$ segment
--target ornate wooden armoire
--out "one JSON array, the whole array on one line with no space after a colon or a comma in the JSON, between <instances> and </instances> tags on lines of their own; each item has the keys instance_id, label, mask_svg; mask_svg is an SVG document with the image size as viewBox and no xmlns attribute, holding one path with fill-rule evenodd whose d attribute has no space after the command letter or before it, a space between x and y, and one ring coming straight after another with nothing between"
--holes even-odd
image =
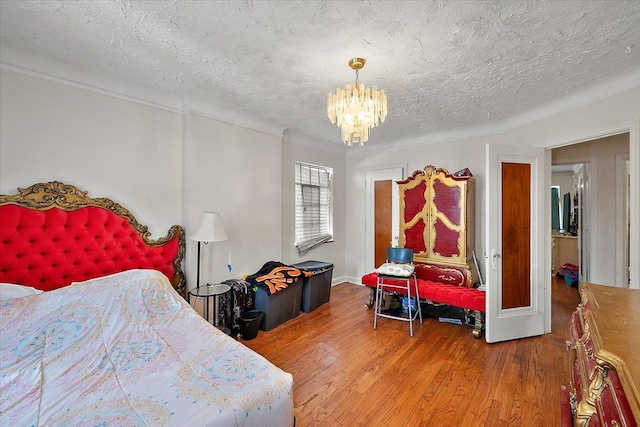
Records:
<instances>
[{"instance_id":1,"label":"ornate wooden armoire","mask_svg":"<svg viewBox=\"0 0 640 427\"><path fill-rule=\"evenodd\" d=\"M478 275L473 258L475 235L475 180L467 169L455 175L450 174L447 170L430 165L421 170L415 171L412 176L403 181L399 181L400 217L400 246L413 249L418 277L429 280L470 287L476 283Z\"/></svg>"}]
</instances>

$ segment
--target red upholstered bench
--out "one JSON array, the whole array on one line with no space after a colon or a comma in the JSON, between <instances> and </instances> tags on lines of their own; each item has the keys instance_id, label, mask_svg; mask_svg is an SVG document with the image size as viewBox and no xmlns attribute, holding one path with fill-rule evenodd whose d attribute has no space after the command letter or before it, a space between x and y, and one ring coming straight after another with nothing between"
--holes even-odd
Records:
<instances>
[{"instance_id":1,"label":"red upholstered bench","mask_svg":"<svg viewBox=\"0 0 640 427\"><path fill-rule=\"evenodd\" d=\"M475 288L470 288L432 281L418 278L418 282L419 298L434 302L445 304L465 309L473 310L475 313L475 327L473 333L474 338L480 338L482 335L482 321L485 310L486 293ZM375 289L377 282L377 272L365 274L362 278L362 284ZM388 282L393 283L393 281Z\"/></svg>"}]
</instances>

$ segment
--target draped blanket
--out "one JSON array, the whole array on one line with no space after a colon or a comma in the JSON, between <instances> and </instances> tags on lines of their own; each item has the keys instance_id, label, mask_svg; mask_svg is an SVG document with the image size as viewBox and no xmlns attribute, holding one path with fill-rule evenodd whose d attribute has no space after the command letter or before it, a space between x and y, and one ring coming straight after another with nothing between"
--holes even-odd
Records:
<instances>
[{"instance_id":1,"label":"draped blanket","mask_svg":"<svg viewBox=\"0 0 640 427\"><path fill-rule=\"evenodd\" d=\"M164 273L148 270L133 270L80 283L49 292L0 302L0 426L145 426L252 427L293 425L292 376L284 372L256 353L216 329L193 310L185 300L176 293Z\"/></svg>"},{"instance_id":2,"label":"draped blanket","mask_svg":"<svg viewBox=\"0 0 640 427\"><path fill-rule=\"evenodd\" d=\"M259 271L247 277L246 281L263 289L270 295L287 288L291 284L295 282L298 278L311 275L311 272L304 272L294 267L288 266L280 262L274 261L267 261L259 270Z\"/></svg>"}]
</instances>

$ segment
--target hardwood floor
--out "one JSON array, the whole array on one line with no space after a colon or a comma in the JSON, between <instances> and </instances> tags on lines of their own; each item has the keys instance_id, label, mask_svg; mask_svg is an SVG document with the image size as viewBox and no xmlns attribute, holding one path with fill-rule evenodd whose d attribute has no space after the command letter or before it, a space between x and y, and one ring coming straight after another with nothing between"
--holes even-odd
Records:
<instances>
[{"instance_id":1,"label":"hardwood floor","mask_svg":"<svg viewBox=\"0 0 640 427\"><path fill-rule=\"evenodd\" d=\"M305 313L268 332L260 331L257 338L243 343L294 376L294 402L297 427L324 426L560 426L559 385L567 383L568 369L565 341L568 337L570 315L579 302L578 291L559 280L553 280L552 332L543 336L494 344L472 338L470 328L428 318L414 329L414 337L410 338L407 323L379 318L377 330L373 330L373 310L365 307L370 290L366 287L345 283L333 287L330 302L309 313Z\"/></svg>"}]
</instances>

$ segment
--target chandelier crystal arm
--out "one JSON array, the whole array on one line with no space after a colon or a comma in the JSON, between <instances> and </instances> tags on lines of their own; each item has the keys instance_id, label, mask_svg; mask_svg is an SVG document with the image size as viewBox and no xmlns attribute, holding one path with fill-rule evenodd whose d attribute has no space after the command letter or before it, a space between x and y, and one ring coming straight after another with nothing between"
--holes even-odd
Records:
<instances>
[{"instance_id":1,"label":"chandelier crystal arm","mask_svg":"<svg viewBox=\"0 0 640 427\"><path fill-rule=\"evenodd\" d=\"M327 101L327 115L331 122L341 128L342 141L349 146L356 144L363 146L369 138L371 128L375 127L384 122L388 111L388 99L384 90L378 90L375 86L371 89L365 87L365 85L359 82L359 70L364 67L366 60L362 58L353 58L349 61L349 65L356 73L356 82L347 84L345 89L337 88L335 93L328 94Z\"/></svg>"}]
</instances>

